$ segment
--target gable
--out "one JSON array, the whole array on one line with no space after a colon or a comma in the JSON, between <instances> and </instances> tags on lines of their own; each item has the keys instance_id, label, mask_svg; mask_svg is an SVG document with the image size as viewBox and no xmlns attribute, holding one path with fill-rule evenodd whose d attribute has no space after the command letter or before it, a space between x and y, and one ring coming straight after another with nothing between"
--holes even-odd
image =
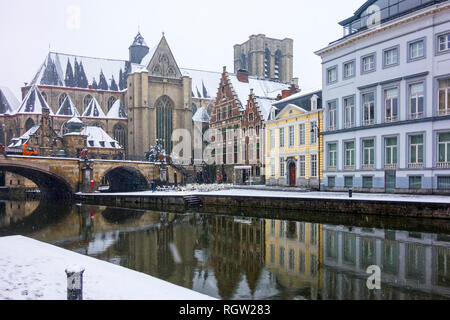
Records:
<instances>
[{"instance_id":1,"label":"gable","mask_svg":"<svg viewBox=\"0 0 450 320\"><path fill-rule=\"evenodd\" d=\"M182 76L181 72L179 68L167 42L164 35L154 52L154 53L147 67L150 76L168 78L173 78L180 79Z\"/></svg>"},{"instance_id":2,"label":"gable","mask_svg":"<svg viewBox=\"0 0 450 320\"><path fill-rule=\"evenodd\" d=\"M302 115L306 113L307 113L307 111L295 105L291 104L290 104L284 108L277 116L276 119L279 120L286 118L290 118L289 117Z\"/></svg>"}]
</instances>

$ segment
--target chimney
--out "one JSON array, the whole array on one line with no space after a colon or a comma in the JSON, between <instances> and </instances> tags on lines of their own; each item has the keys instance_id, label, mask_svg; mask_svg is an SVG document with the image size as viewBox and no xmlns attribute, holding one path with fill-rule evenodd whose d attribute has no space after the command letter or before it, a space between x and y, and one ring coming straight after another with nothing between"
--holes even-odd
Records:
<instances>
[{"instance_id":1,"label":"chimney","mask_svg":"<svg viewBox=\"0 0 450 320\"><path fill-rule=\"evenodd\" d=\"M281 93L282 99L284 99L290 96L291 95L291 91L289 90L282 90L282 95Z\"/></svg>"},{"instance_id":2,"label":"chimney","mask_svg":"<svg viewBox=\"0 0 450 320\"><path fill-rule=\"evenodd\" d=\"M237 73L237 79L241 82L247 83L249 82L248 77L249 75L247 71L242 69L239 69Z\"/></svg>"}]
</instances>

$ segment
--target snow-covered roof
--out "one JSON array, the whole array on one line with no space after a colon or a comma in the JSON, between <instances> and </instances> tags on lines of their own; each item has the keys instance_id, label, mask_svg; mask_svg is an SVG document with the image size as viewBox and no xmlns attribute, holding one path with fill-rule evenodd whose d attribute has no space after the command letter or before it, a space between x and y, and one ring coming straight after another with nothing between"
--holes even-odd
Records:
<instances>
[{"instance_id":1,"label":"snow-covered roof","mask_svg":"<svg viewBox=\"0 0 450 320\"><path fill-rule=\"evenodd\" d=\"M91 126L87 126L83 128L80 134L87 136L87 148L95 148L116 149L122 149L118 142L112 138L100 127Z\"/></svg>"},{"instance_id":2,"label":"snow-covered roof","mask_svg":"<svg viewBox=\"0 0 450 320\"><path fill-rule=\"evenodd\" d=\"M143 46L148 47L143 37L140 33L139 31L135 38L131 46Z\"/></svg>"},{"instance_id":3,"label":"snow-covered roof","mask_svg":"<svg viewBox=\"0 0 450 320\"><path fill-rule=\"evenodd\" d=\"M206 109L204 108L199 108L195 114L192 119L194 122L198 122L209 123L210 118Z\"/></svg>"},{"instance_id":4,"label":"snow-covered roof","mask_svg":"<svg viewBox=\"0 0 450 320\"><path fill-rule=\"evenodd\" d=\"M27 143L31 135L35 134L36 132L40 127L40 125L36 125L31 128L24 134L21 136L17 138L13 138L10 145L7 146L10 148L15 148L22 147L23 145Z\"/></svg>"},{"instance_id":5,"label":"snow-covered roof","mask_svg":"<svg viewBox=\"0 0 450 320\"><path fill-rule=\"evenodd\" d=\"M127 117L126 111L125 110L120 99L118 99L112 106L108 113L106 117L112 119L126 119Z\"/></svg>"},{"instance_id":6,"label":"snow-covered roof","mask_svg":"<svg viewBox=\"0 0 450 320\"><path fill-rule=\"evenodd\" d=\"M0 86L0 114L12 114L16 112L20 106L20 102L12 92L9 88Z\"/></svg>"},{"instance_id":7,"label":"snow-covered roof","mask_svg":"<svg viewBox=\"0 0 450 320\"><path fill-rule=\"evenodd\" d=\"M240 104L242 110L244 109L248 100L250 93L252 88L255 96L261 98L270 98L274 99L280 94L282 90L286 90L290 88L290 84L275 81L260 79L256 77L250 76L248 78L248 83L239 81L236 74L227 73L228 77L230 81L235 94Z\"/></svg>"},{"instance_id":8,"label":"snow-covered roof","mask_svg":"<svg viewBox=\"0 0 450 320\"><path fill-rule=\"evenodd\" d=\"M301 90L298 92L286 98L275 102L274 104L282 104L296 99L304 97L308 95L311 95L315 93L321 93L321 89L311 89L307 90Z\"/></svg>"},{"instance_id":9,"label":"snow-covered roof","mask_svg":"<svg viewBox=\"0 0 450 320\"><path fill-rule=\"evenodd\" d=\"M50 52L46 58L46 59L33 79L32 84L43 85L46 84L42 82L46 68L49 61L55 63L59 85L55 85L65 87L65 83L68 60L70 63L73 69L74 68L76 59L78 64L82 63L85 74L89 85L92 85L94 79L99 83L99 78L102 71L104 75L109 88L111 86L112 78L114 78L117 85L120 79L120 72L122 69L122 73L126 73L126 60L120 60L100 58L80 56L54 52Z\"/></svg>"},{"instance_id":10,"label":"snow-covered roof","mask_svg":"<svg viewBox=\"0 0 450 320\"><path fill-rule=\"evenodd\" d=\"M90 102L84 113L83 112L82 117L95 118L106 118L106 116L100 106L96 98L93 98Z\"/></svg>"},{"instance_id":11,"label":"snow-covered roof","mask_svg":"<svg viewBox=\"0 0 450 320\"><path fill-rule=\"evenodd\" d=\"M193 98L214 100L216 97L220 83L221 77L221 73L217 72L196 70L192 69L180 69L183 76L189 76L192 80L192 96Z\"/></svg>"},{"instance_id":12,"label":"snow-covered roof","mask_svg":"<svg viewBox=\"0 0 450 320\"><path fill-rule=\"evenodd\" d=\"M69 123L79 123L77 124L84 123L77 117L76 116L72 117L69 121L66 122Z\"/></svg>"},{"instance_id":13,"label":"snow-covered roof","mask_svg":"<svg viewBox=\"0 0 450 320\"><path fill-rule=\"evenodd\" d=\"M275 100L276 99L268 98L264 98L256 97L255 100L258 106L262 117L263 117L263 121L267 121L269 119L270 113L273 107L272 106L272 105Z\"/></svg>"},{"instance_id":14,"label":"snow-covered roof","mask_svg":"<svg viewBox=\"0 0 450 320\"><path fill-rule=\"evenodd\" d=\"M40 92L36 85L33 85L30 89L20 106L16 113L17 114L42 114L42 109L46 108L50 110L50 115L54 115L53 111L50 108Z\"/></svg>"},{"instance_id":15,"label":"snow-covered roof","mask_svg":"<svg viewBox=\"0 0 450 320\"><path fill-rule=\"evenodd\" d=\"M72 101L68 95L64 100L60 107L56 113L57 116L60 116L77 117L81 115L79 113Z\"/></svg>"}]
</instances>

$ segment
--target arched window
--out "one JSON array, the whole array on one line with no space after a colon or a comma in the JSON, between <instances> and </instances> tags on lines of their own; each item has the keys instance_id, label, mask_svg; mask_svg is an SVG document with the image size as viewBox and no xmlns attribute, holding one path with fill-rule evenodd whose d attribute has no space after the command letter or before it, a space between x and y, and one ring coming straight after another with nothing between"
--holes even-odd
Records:
<instances>
[{"instance_id":1,"label":"arched window","mask_svg":"<svg viewBox=\"0 0 450 320\"><path fill-rule=\"evenodd\" d=\"M86 110L89 104L93 98L91 95L87 95L87 97L86 95L83 101L83 113Z\"/></svg>"},{"instance_id":2,"label":"arched window","mask_svg":"<svg viewBox=\"0 0 450 320\"><path fill-rule=\"evenodd\" d=\"M109 112L111 108L116 101L117 100L116 98L112 96L112 97L109 98L107 104L107 108L108 112Z\"/></svg>"},{"instance_id":3,"label":"arched window","mask_svg":"<svg viewBox=\"0 0 450 320\"><path fill-rule=\"evenodd\" d=\"M32 128L35 124L34 120L30 118L26 121L25 126L25 130L26 132Z\"/></svg>"},{"instance_id":4,"label":"arched window","mask_svg":"<svg viewBox=\"0 0 450 320\"><path fill-rule=\"evenodd\" d=\"M193 102L192 104L192 115L194 116L197 112L197 107Z\"/></svg>"},{"instance_id":5,"label":"arched window","mask_svg":"<svg viewBox=\"0 0 450 320\"><path fill-rule=\"evenodd\" d=\"M170 99L170 98L166 96L162 96L157 100L156 104L156 137L159 143L162 145L166 152L166 154L171 154L172 150L172 142L171 140L173 128L173 104Z\"/></svg>"},{"instance_id":6,"label":"arched window","mask_svg":"<svg viewBox=\"0 0 450 320\"><path fill-rule=\"evenodd\" d=\"M247 68L246 56L247 55L243 54L241 56L241 66L240 68L245 70L249 70Z\"/></svg>"},{"instance_id":7,"label":"arched window","mask_svg":"<svg viewBox=\"0 0 450 320\"><path fill-rule=\"evenodd\" d=\"M265 52L264 67L265 73L265 77L267 80L270 76L270 57L271 55L269 49L266 48Z\"/></svg>"},{"instance_id":8,"label":"arched window","mask_svg":"<svg viewBox=\"0 0 450 320\"><path fill-rule=\"evenodd\" d=\"M157 76L161 75L161 69L159 65L155 65L153 69L153 75L159 75Z\"/></svg>"},{"instance_id":9,"label":"arched window","mask_svg":"<svg viewBox=\"0 0 450 320\"><path fill-rule=\"evenodd\" d=\"M174 68L173 67L169 67L167 71L167 76L170 77L176 77L176 73Z\"/></svg>"},{"instance_id":10,"label":"arched window","mask_svg":"<svg viewBox=\"0 0 450 320\"><path fill-rule=\"evenodd\" d=\"M248 74L252 74L253 70L252 72L252 56L250 53L248 56L248 60L247 62L248 66L248 70L246 70L250 73Z\"/></svg>"},{"instance_id":11,"label":"arched window","mask_svg":"<svg viewBox=\"0 0 450 320\"><path fill-rule=\"evenodd\" d=\"M125 148L126 142L126 132L123 126L119 124L116 124L113 129L113 138L124 148Z\"/></svg>"},{"instance_id":12,"label":"arched window","mask_svg":"<svg viewBox=\"0 0 450 320\"><path fill-rule=\"evenodd\" d=\"M67 96L67 94L66 93L62 93L59 97L58 102L59 102L58 107L59 108L62 104L66 98Z\"/></svg>"},{"instance_id":13,"label":"arched window","mask_svg":"<svg viewBox=\"0 0 450 320\"><path fill-rule=\"evenodd\" d=\"M44 92L41 92L41 94L44 100L48 103L47 96L48 95Z\"/></svg>"},{"instance_id":14,"label":"arched window","mask_svg":"<svg viewBox=\"0 0 450 320\"><path fill-rule=\"evenodd\" d=\"M61 135L65 135L65 134L69 133L69 129L67 127L67 122L66 122L62 125L61 130Z\"/></svg>"},{"instance_id":15,"label":"arched window","mask_svg":"<svg viewBox=\"0 0 450 320\"><path fill-rule=\"evenodd\" d=\"M281 55L281 51L279 50L277 50L275 54L274 71L274 75L275 79L280 79L280 71Z\"/></svg>"}]
</instances>

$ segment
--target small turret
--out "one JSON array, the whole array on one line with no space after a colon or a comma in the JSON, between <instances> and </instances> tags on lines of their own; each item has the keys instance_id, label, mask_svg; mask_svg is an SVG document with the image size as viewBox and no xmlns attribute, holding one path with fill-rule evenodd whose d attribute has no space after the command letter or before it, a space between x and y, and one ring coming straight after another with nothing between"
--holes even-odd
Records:
<instances>
[{"instance_id":1,"label":"small turret","mask_svg":"<svg viewBox=\"0 0 450 320\"><path fill-rule=\"evenodd\" d=\"M129 48L129 59L130 63L133 63L140 64L143 58L148 54L149 50L149 48L145 42L144 39L140 33L139 31L132 44Z\"/></svg>"}]
</instances>

